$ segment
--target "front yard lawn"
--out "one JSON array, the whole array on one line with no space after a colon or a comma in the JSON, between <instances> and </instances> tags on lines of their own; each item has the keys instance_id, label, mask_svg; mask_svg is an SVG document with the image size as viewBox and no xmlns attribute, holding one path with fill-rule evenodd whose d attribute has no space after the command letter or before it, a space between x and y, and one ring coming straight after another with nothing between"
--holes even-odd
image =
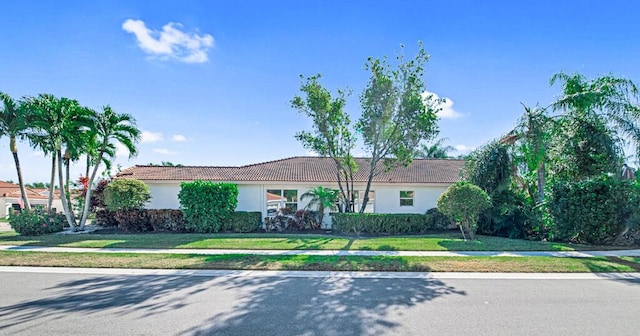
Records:
<instances>
[{"instance_id":1,"label":"front yard lawn","mask_svg":"<svg viewBox=\"0 0 640 336\"><path fill-rule=\"evenodd\" d=\"M276 250L365 250L388 251L402 250L409 251L562 251L616 249L612 247L607 247L533 241L484 236L477 236L476 241L464 241L459 234L440 234L415 236L373 237L369 238L332 235L288 234L169 234L153 233L149 234L88 234L66 235L53 234L31 237L18 235L14 232L0 232L0 245L22 245L64 247L125 248L185 248L208 249L253 249Z\"/></svg>"},{"instance_id":2,"label":"front yard lawn","mask_svg":"<svg viewBox=\"0 0 640 336\"><path fill-rule=\"evenodd\" d=\"M135 254L127 253L108 254L104 253L57 253L0 251L0 266L37 266L115 268L185 269L263 270L351 271L448 272L540 272L548 273L563 272L577 273L606 272L636 272L640 270L639 258L627 258L623 259L614 257L582 258L530 257L386 257L332 256L304 256L216 255Z\"/></svg>"}]
</instances>

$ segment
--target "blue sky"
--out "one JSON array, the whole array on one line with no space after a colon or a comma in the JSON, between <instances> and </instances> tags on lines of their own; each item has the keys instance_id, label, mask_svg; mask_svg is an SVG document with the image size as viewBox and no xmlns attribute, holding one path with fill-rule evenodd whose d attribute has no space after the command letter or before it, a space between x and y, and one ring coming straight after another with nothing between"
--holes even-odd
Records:
<instances>
[{"instance_id":1,"label":"blue sky","mask_svg":"<svg viewBox=\"0 0 640 336\"><path fill-rule=\"evenodd\" d=\"M310 128L310 122L288 106L291 99L299 91L300 75L323 74L323 83L331 90L348 87L353 91L346 108L356 120L360 112L358 98L369 77L363 66L368 57L394 56L402 42L407 56L413 56L420 39L431 58L426 68L426 89L448 99L457 117L440 119L440 137L465 152L511 130L522 111L521 103L547 105L560 91L547 85L550 76L558 71L579 72L589 77L607 73L640 81L640 36L637 25L640 3L631 1L294 1L34 1L4 0L0 12L0 90L14 97L47 93L76 99L93 109L109 104L117 111L132 114L145 134L138 157L128 161L124 155L116 160L121 166L166 161L188 165L239 165L309 154L293 137L297 131ZM23 144L20 153L27 182L48 180L48 160ZM0 180L17 180L6 138L0 139ZM80 165L73 170L74 179L84 170Z\"/></svg>"}]
</instances>

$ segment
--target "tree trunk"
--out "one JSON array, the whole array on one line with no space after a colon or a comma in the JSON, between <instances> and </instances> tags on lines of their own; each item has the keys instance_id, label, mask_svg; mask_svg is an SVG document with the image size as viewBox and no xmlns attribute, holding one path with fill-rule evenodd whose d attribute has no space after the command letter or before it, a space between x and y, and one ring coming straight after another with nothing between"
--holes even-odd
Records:
<instances>
[{"instance_id":1,"label":"tree trunk","mask_svg":"<svg viewBox=\"0 0 640 336\"><path fill-rule=\"evenodd\" d=\"M537 173L538 200L538 204L542 204L544 202L545 190L545 162L541 161L538 166Z\"/></svg>"},{"instance_id":2,"label":"tree trunk","mask_svg":"<svg viewBox=\"0 0 640 336\"><path fill-rule=\"evenodd\" d=\"M58 163L57 161L58 171L58 176L59 180L60 196L63 207L67 221L69 224L72 231L76 231L76 224L71 215L71 211L70 211L66 196L66 192L64 187L64 183L62 161L63 159L61 150L59 148L56 152Z\"/></svg>"},{"instance_id":3,"label":"tree trunk","mask_svg":"<svg viewBox=\"0 0 640 336\"><path fill-rule=\"evenodd\" d=\"M65 150L64 158L65 172L65 184L67 199L68 204L71 211L70 214L71 218L73 222L76 222L76 218L75 213L73 209L73 204L71 199L70 182L70 155L68 150L69 149Z\"/></svg>"},{"instance_id":4,"label":"tree trunk","mask_svg":"<svg viewBox=\"0 0 640 336\"><path fill-rule=\"evenodd\" d=\"M55 151L51 153L52 159L51 173L50 180L49 190L48 201L48 212L51 216L53 213L52 209L53 205L53 200L55 192L55 182L56 160L56 155Z\"/></svg>"},{"instance_id":5,"label":"tree trunk","mask_svg":"<svg viewBox=\"0 0 640 336\"><path fill-rule=\"evenodd\" d=\"M18 177L19 186L23 203L24 209L30 210L31 208L26 191L22 174L21 169L20 162L18 156L18 151L15 136L10 136L10 149L12 153L14 160Z\"/></svg>"},{"instance_id":6,"label":"tree trunk","mask_svg":"<svg viewBox=\"0 0 640 336\"><path fill-rule=\"evenodd\" d=\"M369 199L369 195L372 180L374 175L375 167L372 160L372 164L368 178L367 183L364 194L363 201L363 202L359 211L359 213L364 213L364 211L368 203Z\"/></svg>"},{"instance_id":7,"label":"tree trunk","mask_svg":"<svg viewBox=\"0 0 640 336\"><path fill-rule=\"evenodd\" d=\"M95 165L93 171L89 180L87 183L87 187L85 199L84 206L81 216L80 223L80 229L83 230L87 219L90 207L90 202L92 189L91 186L92 186L104 154L104 150L101 149L96 161L95 160Z\"/></svg>"}]
</instances>

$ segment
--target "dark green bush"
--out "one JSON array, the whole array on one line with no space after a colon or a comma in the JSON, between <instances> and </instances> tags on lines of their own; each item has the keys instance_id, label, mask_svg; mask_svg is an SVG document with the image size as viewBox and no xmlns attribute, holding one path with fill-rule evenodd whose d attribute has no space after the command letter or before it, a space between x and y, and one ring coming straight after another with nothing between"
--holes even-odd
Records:
<instances>
[{"instance_id":1,"label":"dark green bush","mask_svg":"<svg viewBox=\"0 0 640 336\"><path fill-rule=\"evenodd\" d=\"M441 219L436 222L432 215L412 214L380 214L336 213L333 216L333 227L334 231L342 233L348 233L352 232L356 234L366 233L371 234L406 234L423 233L429 231L442 231L446 229Z\"/></svg>"},{"instance_id":2,"label":"dark green bush","mask_svg":"<svg viewBox=\"0 0 640 336\"><path fill-rule=\"evenodd\" d=\"M439 231L443 231L448 229L452 225L452 221L445 215L440 212L437 208L432 208L426 211L426 215L430 217L428 223L429 230Z\"/></svg>"},{"instance_id":3,"label":"dark green bush","mask_svg":"<svg viewBox=\"0 0 640 336\"><path fill-rule=\"evenodd\" d=\"M560 182L552 185L549 206L549 210L554 222L550 232L556 239L573 241L583 243L600 243L617 238L617 236L624 232L634 217L634 210L638 208L638 190L633 181L618 180L617 178L605 176L595 179L577 182Z\"/></svg>"},{"instance_id":4,"label":"dark green bush","mask_svg":"<svg viewBox=\"0 0 640 336\"><path fill-rule=\"evenodd\" d=\"M11 215L9 222L12 229L21 235L32 236L62 231L66 222L64 215L60 214L49 215L37 210L24 210L19 213Z\"/></svg>"},{"instance_id":5,"label":"dark green bush","mask_svg":"<svg viewBox=\"0 0 640 336\"><path fill-rule=\"evenodd\" d=\"M255 231L259 229L261 225L262 212L235 212L221 225L221 231L230 232L242 233Z\"/></svg>"},{"instance_id":6,"label":"dark green bush","mask_svg":"<svg viewBox=\"0 0 640 336\"><path fill-rule=\"evenodd\" d=\"M103 194L103 200L108 210L115 211L125 209L135 209L142 208L147 201L151 198L150 192L148 186L142 181L134 179L118 179L112 181L106 185Z\"/></svg>"},{"instance_id":7,"label":"dark green bush","mask_svg":"<svg viewBox=\"0 0 640 336\"><path fill-rule=\"evenodd\" d=\"M125 209L112 212L115 220L118 224L118 228L122 229L123 231L130 232L144 232L153 231L153 228L150 222L147 210L141 209Z\"/></svg>"},{"instance_id":8,"label":"dark green bush","mask_svg":"<svg viewBox=\"0 0 640 336\"><path fill-rule=\"evenodd\" d=\"M183 182L178 197L180 201L180 208L183 213L185 221L185 228L190 231L207 233L220 231L224 222L230 218L237 205L238 188L236 184L220 183L214 183L210 181L195 181L193 182Z\"/></svg>"},{"instance_id":9,"label":"dark green bush","mask_svg":"<svg viewBox=\"0 0 640 336\"><path fill-rule=\"evenodd\" d=\"M480 214L477 225L477 233L485 235L522 239L530 235L531 229L531 222L530 217L533 215L527 209L531 207L526 203L524 196L507 189L493 193L491 196L493 207Z\"/></svg>"}]
</instances>

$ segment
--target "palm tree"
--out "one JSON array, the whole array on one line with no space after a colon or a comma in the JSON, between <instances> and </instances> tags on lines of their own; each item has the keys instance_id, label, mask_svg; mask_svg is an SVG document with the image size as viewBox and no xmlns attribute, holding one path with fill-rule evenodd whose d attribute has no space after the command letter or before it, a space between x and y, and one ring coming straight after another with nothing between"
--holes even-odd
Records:
<instances>
[{"instance_id":1,"label":"palm tree","mask_svg":"<svg viewBox=\"0 0 640 336\"><path fill-rule=\"evenodd\" d=\"M18 103L14 100L6 93L0 92L0 100L2 100L2 106L0 106L0 137L5 136L9 137L10 141L10 150L12 154L17 172L20 191L23 204L26 209L31 209L30 204L27 196L20 164L20 161L18 156L17 139L26 137L29 123L27 119L27 111Z\"/></svg>"},{"instance_id":2,"label":"palm tree","mask_svg":"<svg viewBox=\"0 0 640 336\"><path fill-rule=\"evenodd\" d=\"M615 77L611 75L604 75L588 81L583 75L560 72L550 79L550 84L560 83L562 87L562 95L550 106L556 111L561 111L570 117L586 117L590 114L594 114L603 118L610 128L619 134L628 137L634 146L636 155L640 154L640 128L637 123L640 118L640 106L638 106L638 88L631 80Z\"/></svg>"},{"instance_id":3,"label":"palm tree","mask_svg":"<svg viewBox=\"0 0 640 336\"><path fill-rule=\"evenodd\" d=\"M322 225L325 209L335 210L338 208L336 202L339 195L339 191L319 186L308 191L301 195L301 200L306 200L304 199L311 198L306 208L314 208L317 210L318 218L318 222Z\"/></svg>"},{"instance_id":4,"label":"palm tree","mask_svg":"<svg viewBox=\"0 0 640 336\"><path fill-rule=\"evenodd\" d=\"M419 148L414 152L414 158L422 159L435 158L440 158L444 159L449 158L448 152L455 150L453 146L444 145L444 141L449 140L446 138L436 139L432 144L421 144Z\"/></svg>"},{"instance_id":5,"label":"palm tree","mask_svg":"<svg viewBox=\"0 0 640 336\"><path fill-rule=\"evenodd\" d=\"M102 112L95 115L94 120L94 130L96 134L94 146L96 150L97 155L91 176L89 179L87 191L85 197L84 206L79 225L81 230L83 229L89 212L91 195L91 187L97 174L99 167L105 156L111 157L115 157L115 149L114 144L119 143L125 146L129 152L129 158L137 154L136 144L140 139L140 130L136 127L134 118L128 114L119 114L114 112L111 107L105 106Z\"/></svg>"},{"instance_id":6,"label":"palm tree","mask_svg":"<svg viewBox=\"0 0 640 336\"><path fill-rule=\"evenodd\" d=\"M33 148L39 149L43 152L45 156L50 156L52 161L51 166L51 170L50 181L48 185L49 190L48 195L47 209L49 214L52 216L53 212L52 208L55 189L56 157L54 144L50 141L51 139L45 136L38 134L33 134L29 135L29 139Z\"/></svg>"},{"instance_id":7,"label":"palm tree","mask_svg":"<svg viewBox=\"0 0 640 336\"><path fill-rule=\"evenodd\" d=\"M91 129L93 111L83 107L75 100L62 97L61 99L49 94L41 94L37 97L26 98L26 104L29 109L33 111L35 115L32 125L36 131L34 137L38 143L40 143L47 147L56 158L58 174L60 195L66 219L73 230L76 226L76 221L67 197L68 190L65 186L65 181L62 164L64 159L62 149L81 140L77 140L82 137L86 130ZM52 174L56 169L52 168Z\"/></svg>"}]
</instances>

